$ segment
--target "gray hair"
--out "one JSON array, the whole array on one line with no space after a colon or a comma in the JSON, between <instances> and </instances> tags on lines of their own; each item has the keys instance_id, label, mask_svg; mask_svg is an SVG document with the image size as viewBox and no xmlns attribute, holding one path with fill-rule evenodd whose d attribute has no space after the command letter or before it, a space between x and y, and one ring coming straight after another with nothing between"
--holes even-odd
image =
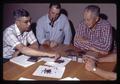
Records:
<instances>
[{"instance_id":1,"label":"gray hair","mask_svg":"<svg viewBox=\"0 0 120 84\"><path fill-rule=\"evenodd\" d=\"M23 9L18 9L14 11L13 10L13 15L15 20L16 20L21 17L26 17L30 16L29 12L27 10Z\"/></svg>"},{"instance_id":2,"label":"gray hair","mask_svg":"<svg viewBox=\"0 0 120 84\"><path fill-rule=\"evenodd\" d=\"M99 16L100 14L100 10L99 6L94 5L90 5L86 7L85 10L90 11L96 16Z\"/></svg>"}]
</instances>

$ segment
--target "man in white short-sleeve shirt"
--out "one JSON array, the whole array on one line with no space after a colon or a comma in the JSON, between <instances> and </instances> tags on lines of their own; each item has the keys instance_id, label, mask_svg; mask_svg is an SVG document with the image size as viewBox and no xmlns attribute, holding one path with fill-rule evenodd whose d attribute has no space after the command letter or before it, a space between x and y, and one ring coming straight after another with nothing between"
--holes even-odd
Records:
<instances>
[{"instance_id":1,"label":"man in white short-sleeve shirt","mask_svg":"<svg viewBox=\"0 0 120 84\"><path fill-rule=\"evenodd\" d=\"M18 9L13 12L13 13L15 20L15 24L12 25L5 29L3 33L3 58L8 59L12 58L12 57L16 56L20 53L31 56L48 56L52 57L54 56L58 56L60 55L55 52L50 52L52 53L45 52L38 50L39 47L36 39L31 29L30 28L31 22L31 18L28 12L24 9ZM29 47L28 45L29 43Z\"/></svg>"}]
</instances>

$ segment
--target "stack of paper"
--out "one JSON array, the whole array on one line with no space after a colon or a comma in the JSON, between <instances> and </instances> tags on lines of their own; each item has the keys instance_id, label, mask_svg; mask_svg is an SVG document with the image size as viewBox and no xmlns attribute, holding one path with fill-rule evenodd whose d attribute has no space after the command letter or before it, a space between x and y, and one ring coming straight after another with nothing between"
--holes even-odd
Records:
<instances>
[{"instance_id":1,"label":"stack of paper","mask_svg":"<svg viewBox=\"0 0 120 84\"><path fill-rule=\"evenodd\" d=\"M58 78L62 78L65 68L66 67L62 67L48 66L39 66L35 71L33 74L35 76L41 76L45 77Z\"/></svg>"},{"instance_id":2,"label":"stack of paper","mask_svg":"<svg viewBox=\"0 0 120 84\"><path fill-rule=\"evenodd\" d=\"M74 78L68 77L67 77L60 80L64 80L68 81L66 80L73 81L79 81L81 80L75 77Z\"/></svg>"},{"instance_id":3,"label":"stack of paper","mask_svg":"<svg viewBox=\"0 0 120 84\"><path fill-rule=\"evenodd\" d=\"M10 60L10 61L23 67L27 67L34 64L35 62L26 61L30 58L29 56L21 55L22 56L15 57L11 59Z\"/></svg>"},{"instance_id":4,"label":"stack of paper","mask_svg":"<svg viewBox=\"0 0 120 84\"><path fill-rule=\"evenodd\" d=\"M33 81L35 79L31 79L22 77L17 80L24 80L27 81L25 80L29 81Z\"/></svg>"}]
</instances>

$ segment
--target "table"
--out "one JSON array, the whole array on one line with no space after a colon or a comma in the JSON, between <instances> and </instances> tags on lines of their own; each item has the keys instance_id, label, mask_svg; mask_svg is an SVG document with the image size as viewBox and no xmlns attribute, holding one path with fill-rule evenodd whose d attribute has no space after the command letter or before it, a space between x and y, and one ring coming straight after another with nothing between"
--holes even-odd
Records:
<instances>
[{"instance_id":1,"label":"table","mask_svg":"<svg viewBox=\"0 0 120 84\"><path fill-rule=\"evenodd\" d=\"M17 80L21 77L29 78L37 80L61 80L56 78L43 77L33 76L32 73L36 70L38 66L42 65L46 62L40 61L42 62L37 62L34 64L26 68L20 66L13 63L9 61L9 62L4 63L3 66L3 79L6 80ZM80 79L81 80L107 80L93 73L88 71L84 68L84 64L83 63L75 62L77 61L72 61L70 62L66 65L65 73L64 71L64 73L62 77L62 78L69 77L76 77ZM65 50L70 49L72 49L79 50L72 45L60 45L56 48L48 48L45 46L41 46L40 49L41 50L49 52L49 51L53 50L60 53L62 56L66 56L66 54ZM107 63L106 62L102 63L98 63L98 67L99 67L105 70L109 71L113 71L114 68L116 64L115 62L111 62Z\"/></svg>"}]
</instances>

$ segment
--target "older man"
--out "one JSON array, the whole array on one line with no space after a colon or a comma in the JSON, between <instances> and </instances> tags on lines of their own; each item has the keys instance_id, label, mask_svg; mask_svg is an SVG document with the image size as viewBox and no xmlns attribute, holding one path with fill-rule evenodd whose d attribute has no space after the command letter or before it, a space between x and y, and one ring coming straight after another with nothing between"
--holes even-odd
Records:
<instances>
[{"instance_id":1,"label":"older man","mask_svg":"<svg viewBox=\"0 0 120 84\"><path fill-rule=\"evenodd\" d=\"M86 7L84 11L84 21L83 21L79 24L79 28L77 28L76 33L74 40L74 45L79 48L85 50L91 50L102 54L106 54L110 51L112 42L112 29L110 23L108 21L104 20L103 19L99 17L100 12L100 8L98 6L94 5L90 5Z\"/></svg>"},{"instance_id":2,"label":"older man","mask_svg":"<svg viewBox=\"0 0 120 84\"><path fill-rule=\"evenodd\" d=\"M59 44L67 44L69 45L71 41L72 35L71 30L68 19L66 16L60 13L61 7L60 3L58 3L54 2L50 4L48 14L47 14L43 16L37 21L36 34L38 40L40 44L46 44L51 47L54 47L58 45Z\"/></svg>"},{"instance_id":3,"label":"older man","mask_svg":"<svg viewBox=\"0 0 120 84\"><path fill-rule=\"evenodd\" d=\"M54 56L58 56L58 54L53 52L49 53L40 51L38 49L38 44L36 39L32 31L30 30L31 18L28 12L29 11L27 11L24 9L18 9L13 12L13 13L15 20L15 24L12 25L5 29L3 33L3 58L8 59L13 58L11 57L16 56L20 53L27 55L34 56L48 56L52 57ZM29 47L28 45L29 43Z\"/></svg>"}]
</instances>

